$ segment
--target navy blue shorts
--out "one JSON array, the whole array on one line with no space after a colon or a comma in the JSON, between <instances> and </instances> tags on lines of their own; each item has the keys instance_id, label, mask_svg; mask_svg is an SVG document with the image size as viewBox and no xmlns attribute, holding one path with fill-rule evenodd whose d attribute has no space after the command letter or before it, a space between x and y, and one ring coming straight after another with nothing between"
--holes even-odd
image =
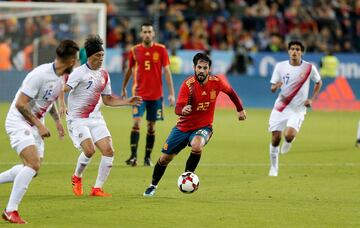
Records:
<instances>
[{"instance_id":1,"label":"navy blue shorts","mask_svg":"<svg viewBox=\"0 0 360 228\"><path fill-rule=\"evenodd\" d=\"M201 128L191 131L185 132L181 131L175 126L170 133L162 149L162 152L168 154L177 154L188 145L190 146L190 143L192 140L196 135L201 136L205 139L206 145L212 135L212 128L208 127L205 127Z\"/></svg>"},{"instance_id":2,"label":"navy blue shorts","mask_svg":"<svg viewBox=\"0 0 360 228\"><path fill-rule=\"evenodd\" d=\"M157 100L144 100L142 104L139 106L133 106L133 118L138 117L142 117L146 110L146 120L148 121L152 121L163 120L163 98L161 98Z\"/></svg>"}]
</instances>

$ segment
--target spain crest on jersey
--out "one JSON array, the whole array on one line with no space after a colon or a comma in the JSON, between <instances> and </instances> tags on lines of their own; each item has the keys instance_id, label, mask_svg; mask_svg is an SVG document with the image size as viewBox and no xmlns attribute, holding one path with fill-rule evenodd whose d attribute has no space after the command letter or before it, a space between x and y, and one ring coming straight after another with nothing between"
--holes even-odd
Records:
<instances>
[{"instance_id":1,"label":"spain crest on jersey","mask_svg":"<svg viewBox=\"0 0 360 228\"><path fill-rule=\"evenodd\" d=\"M160 57L160 54L158 52L154 52L153 55L153 60L154 62L158 62Z\"/></svg>"}]
</instances>

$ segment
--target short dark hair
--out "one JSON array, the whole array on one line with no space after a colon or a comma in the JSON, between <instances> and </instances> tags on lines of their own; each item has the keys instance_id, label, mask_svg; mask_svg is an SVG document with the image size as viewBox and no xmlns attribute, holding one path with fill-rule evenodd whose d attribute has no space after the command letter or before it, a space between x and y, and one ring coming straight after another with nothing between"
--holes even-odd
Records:
<instances>
[{"instance_id":1,"label":"short dark hair","mask_svg":"<svg viewBox=\"0 0 360 228\"><path fill-rule=\"evenodd\" d=\"M193 58L193 63L195 67L200 59L201 60L207 62L208 62L209 66L210 67L211 67L212 61L209 56L205 53L197 53Z\"/></svg>"},{"instance_id":2,"label":"short dark hair","mask_svg":"<svg viewBox=\"0 0 360 228\"><path fill-rule=\"evenodd\" d=\"M306 51L305 50L305 48L301 41L293 40L295 41L290 41L288 44L288 50L290 50L291 46L296 45L300 46L302 52Z\"/></svg>"},{"instance_id":3,"label":"short dark hair","mask_svg":"<svg viewBox=\"0 0 360 228\"><path fill-rule=\"evenodd\" d=\"M56 56L60 59L62 60L66 60L76 55L79 50L79 46L72 40L62 40L56 49Z\"/></svg>"},{"instance_id":4,"label":"short dark hair","mask_svg":"<svg viewBox=\"0 0 360 228\"><path fill-rule=\"evenodd\" d=\"M102 51L104 50L102 46L103 45L103 41L99 35L89 35L86 40L85 43L84 47L87 55L87 57L89 57L94 54L100 51Z\"/></svg>"},{"instance_id":5,"label":"short dark hair","mask_svg":"<svg viewBox=\"0 0 360 228\"><path fill-rule=\"evenodd\" d=\"M147 27L148 26L152 26L153 28L153 24L150 22L145 22L141 24L140 30L142 31L143 27L146 26Z\"/></svg>"},{"instance_id":6,"label":"short dark hair","mask_svg":"<svg viewBox=\"0 0 360 228\"><path fill-rule=\"evenodd\" d=\"M141 28L144 26L152 26L154 25L150 22L145 22L141 24Z\"/></svg>"}]
</instances>

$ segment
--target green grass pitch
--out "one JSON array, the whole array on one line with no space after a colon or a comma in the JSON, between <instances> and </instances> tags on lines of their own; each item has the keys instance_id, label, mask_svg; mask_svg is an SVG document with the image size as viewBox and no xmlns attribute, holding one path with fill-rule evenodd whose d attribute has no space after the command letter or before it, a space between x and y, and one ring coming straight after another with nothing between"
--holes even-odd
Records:
<instances>
[{"instance_id":1,"label":"green grass pitch","mask_svg":"<svg viewBox=\"0 0 360 228\"><path fill-rule=\"evenodd\" d=\"M45 159L39 174L32 182L19 208L21 216L30 223L26 227L360 227L360 150L354 147L357 125L360 115L354 112L308 112L301 130L289 154L280 157L279 177L268 177L270 135L267 131L270 110L254 109L247 110L248 118L245 122L238 121L234 110L217 110L214 123L214 135L204 150L202 158L196 172L200 179L200 187L198 191L189 195L181 193L176 186L177 178L183 171L189 152L189 148L182 151L169 166L159 185L156 195L152 198L145 198L141 195L151 180L152 168L142 167L142 159L144 155L146 124L142 122L139 150L139 166L134 168L125 166L124 162L129 156L129 133L132 123L130 107L110 108L103 107L102 110L113 138L113 143L116 151L113 169L104 189L114 196L110 198L94 198L87 196L96 179L99 157L98 150L84 176L84 185L85 197L76 197L72 195L70 178L73 172L78 153L67 136L62 142L58 140L52 119L48 118L47 123L53 136L45 141L46 146ZM19 162L19 158L10 147L8 137L5 132L4 123L9 104L0 104L0 171L4 171ZM177 120L172 108L165 108L165 121L157 122L155 147L152 156L153 161L157 161L163 143ZM3 183L0 187L0 207L5 208L12 185ZM0 227L10 226L4 221L0 221Z\"/></svg>"}]
</instances>

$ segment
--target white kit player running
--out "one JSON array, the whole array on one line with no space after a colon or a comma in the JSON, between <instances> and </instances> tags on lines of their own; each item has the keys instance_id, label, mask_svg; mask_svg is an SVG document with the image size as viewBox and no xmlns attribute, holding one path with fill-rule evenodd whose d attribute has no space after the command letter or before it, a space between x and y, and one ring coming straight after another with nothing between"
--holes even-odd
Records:
<instances>
[{"instance_id":1,"label":"white kit player running","mask_svg":"<svg viewBox=\"0 0 360 228\"><path fill-rule=\"evenodd\" d=\"M77 55L79 48L75 42L70 40L65 40L60 42L56 50L56 58L54 62L41 65L37 67L26 76L12 103L5 122L6 131L10 138L11 145L18 154L22 160L23 164L16 165L10 169L0 174L0 183L14 182L7 206L2 215L4 219L12 223L22 224L26 223L20 216L18 212L18 207L30 183L39 170L44 153L44 143L43 139L50 136L50 132L44 124L44 116L49 112L56 123L56 126L61 139L64 135L64 129L61 123L56 109L53 103L56 101L60 94L63 86L63 79L62 75L70 73L77 60Z\"/></svg>"},{"instance_id":2,"label":"white kit player running","mask_svg":"<svg viewBox=\"0 0 360 228\"><path fill-rule=\"evenodd\" d=\"M296 135L299 131L305 116L307 107L311 107L312 100L316 98L322 85L321 78L315 66L308 62L302 60L302 55L304 51L304 47L302 43L298 41L290 41L288 47L289 61L284 61L276 64L270 83L271 83L271 91L274 92L278 89L281 89L270 116L269 123L269 131L272 132L272 141L270 145L270 167L269 176L278 176L278 159L279 153L284 154L290 150L292 141L295 139ZM311 98L308 98L309 91L310 79L316 83ZM285 138L280 151L279 146L281 139L283 133Z\"/></svg>"},{"instance_id":3,"label":"white kit player running","mask_svg":"<svg viewBox=\"0 0 360 228\"><path fill-rule=\"evenodd\" d=\"M68 98L68 107L67 118L68 130L75 147L81 152L76 165L75 171L72 177L73 193L77 196L83 195L82 180L83 173L86 167L90 162L91 158L95 152L95 146L101 151L102 155L98 171L96 182L90 193L91 196L112 196L103 191L103 186L112 168L114 152L111 136L107 128L106 124L100 111L100 96L105 105L111 106L134 105L138 105L142 101L140 97L132 97L127 99L123 99L112 95L109 73L101 67L104 58L103 41L98 35L94 36L90 36L86 39L85 48L88 59L87 63L82 65L74 70L69 76L64 89L65 93L70 91ZM61 106L65 107L64 102Z\"/></svg>"}]
</instances>

